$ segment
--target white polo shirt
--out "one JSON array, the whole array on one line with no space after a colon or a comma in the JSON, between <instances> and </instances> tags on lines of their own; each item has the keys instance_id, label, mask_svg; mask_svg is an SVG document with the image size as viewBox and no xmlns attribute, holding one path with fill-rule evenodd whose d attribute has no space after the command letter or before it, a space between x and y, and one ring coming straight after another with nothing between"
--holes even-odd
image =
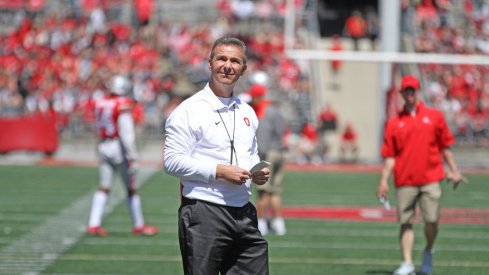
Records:
<instances>
[{"instance_id":1,"label":"white polo shirt","mask_svg":"<svg viewBox=\"0 0 489 275\"><path fill-rule=\"evenodd\" d=\"M182 195L187 198L203 200L222 205L241 207L249 202L251 194L251 179L241 185L237 185L221 180L216 180L216 170L217 164L230 164L231 154L231 141L234 137L235 153L233 153L233 164L248 170L255 164L259 162L256 137L255 133L258 127L258 120L254 111L248 104L233 96L228 106L222 103L207 84L205 88L181 103L171 114L167 120L165 127L164 168L167 173L181 178L181 182L183 186Z\"/></svg>"}]
</instances>

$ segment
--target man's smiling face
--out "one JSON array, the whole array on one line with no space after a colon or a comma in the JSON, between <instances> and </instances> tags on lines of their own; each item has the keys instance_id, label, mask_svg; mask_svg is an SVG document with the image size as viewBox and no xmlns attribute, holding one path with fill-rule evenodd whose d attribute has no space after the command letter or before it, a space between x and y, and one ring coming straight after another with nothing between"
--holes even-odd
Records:
<instances>
[{"instance_id":1,"label":"man's smiling face","mask_svg":"<svg viewBox=\"0 0 489 275\"><path fill-rule=\"evenodd\" d=\"M215 48L214 53L214 57L209 60L208 66L212 73L212 80L216 83L227 85L231 85L235 83L240 77L246 69L245 58L245 54L241 48L237 46L233 45L220 45Z\"/></svg>"}]
</instances>

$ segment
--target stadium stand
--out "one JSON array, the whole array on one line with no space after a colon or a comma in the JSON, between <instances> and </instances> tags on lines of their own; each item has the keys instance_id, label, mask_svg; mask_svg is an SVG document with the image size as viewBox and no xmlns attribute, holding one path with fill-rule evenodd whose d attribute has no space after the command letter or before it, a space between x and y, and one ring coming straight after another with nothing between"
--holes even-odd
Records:
<instances>
[{"instance_id":1,"label":"stadium stand","mask_svg":"<svg viewBox=\"0 0 489 275\"><path fill-rule=\"evenodd\" d=\"M463 144L488 147L489 143L489 91L485 80L488 76L487 66L461 65L446 65L424 64L419 66L419 70L422 76L427 92L425 96L429 104L442 110L445 114L452 132L456 135L458 143ZM489 2L485 1L435 1L427 0L410 7L413 11L412 26L407 29L412 37L415 51L429 53L470 54L480 54L485 55L489 54L487 43L487 35Z\"/></svg>"},{"instance_id":2,"label":"stadium stand","mask_svg":"<svg viewBox=\"0 0 489 275\"><path fill-rule=\"evenodd\" d=\"M132 84L132 95L140 107L140 133L148 138L161 139L161 133L166 117L179 102L205 84L208 78L207 55L215 38L225 34L237 35L247 42L251 57L249 61L250 70L264 73L276 97L285 101L284 108L289 108L290 117L294 118L292 132L299 134L304 123L311 122L312 116L307 103L308 97L297 97L298 91L307 90L307 75L297 63L284 55L283 17L284 7L282 2L263 1L257 11L253 4L248 17L235 15L236 9L224 17L217 12L215 1L201 1L197 4L184 1L156 1L150 20L133 20L139 13L129 14L131 1L106 1L100 6L93 1L66 1L63 9L55 10L56 1L47 1L34 17L28 14L29 8L25 6L2 6L2 10L8 10L18 18L15 28L3 28L0 65L0 112L2 116L15 116L51 112L56 112L56 126L61 137L89 139L93 134L93 115L90 108L93 99L102 95L107 81L113 74L122 74L130 77ZM248 79L242 83L239 92L246 92L256 75L249 75ZM304 3L296 1L295 7L302 10ZM297 36L296 43L306 43Z\"/></svg>"},{"instance_id":3,"label":"stadium stand","mask_svg":"<svg viewBox=\"0 0 489 275\"><path fill-rule=\"evenodd\" d=\"M356 127L359 137L359 160L374 159L379 154L372 145L379 142L378 135L371 135L373 126L379 122L362 114L380 112L386 108L372 94L378 87L378 63L344 63L340 73L333 75L327 62L310 62L288 58L284 53L287 43L293 42L292 48L311 48L330 49L331 38L320 39L315 15L317 1L294 1L296 22L293 40L284 36L285 1L238 1L249 9L248 14L238 14L235 1L223 0L213 1L155 1L153 6L147 6L143 0L140 6L151 11L134 12L133 1L112 0L103 2L104 6L97 6L95 1L45 0L35 7L25 6L28 1L0 1L0 41L0 116L13 117L38 113L55 112L57 129L61 139L90 139L93 135L90 101L102 94L107 78L116 73L128 75L132 82L133 97L139 104L139 130L141 146L149 140L160 142L165 117L188 95L204 85L208 77L206 54L214 38L226 34L237 35L248 43L250 52L249 71L257 72L248 75L238 87L238 93L245 93L253 82L265 81L270 88L271 95L280 99L288 117L290 127L289 136L290 146L297 146L305 125L317 125L318 115L324 104L329 103L338 111L340 129L346 121L351 121ZM407 51L470 54L487 54L486 37L488 5L485 1L402 1L403 49ZM483 146L488 144L489 98L486 85L487 68L482 66L414 65L403 65L402 71L414 72L421 77L428 92L425 96L429 103L444 110L460 144ZM359 41L359 51L370 51L377 47L366 37ZM339 133L332 141L331 161L339 158ZM298 150L291 150L299 154L289 154L289 161L319 158L315 157L305 158ZM353 45L347 37L342 38L343 50L353 50ZM330 90L333 79L336 88Z\"/></svg>"}]
</instances>

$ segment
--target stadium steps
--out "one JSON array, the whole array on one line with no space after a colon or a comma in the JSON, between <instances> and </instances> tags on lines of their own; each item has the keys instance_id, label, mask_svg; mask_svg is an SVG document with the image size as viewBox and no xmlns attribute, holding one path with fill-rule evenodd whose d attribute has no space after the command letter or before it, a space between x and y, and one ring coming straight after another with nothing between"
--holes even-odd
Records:
<instances>
[{"instance_id":1,"label":"stadium steps","mask_svg":"<svg viewBox=\"0 0 489 275\"><path fill-rule=\"evenodd\" d=\"M332 140L330 157L333 161L338 159L339 155L340 138L341 132L345 126L350 121L357 132L359 144L359 157L361 161L373 162L379 159L380 129L381 123L379 120L379 114L384 111L384 104L380 103L378 98L379 76L380 63L356 62L344 62L336 79L334 77L330 68L330 61L320 61L319 66L320 75L319 88L316 97L314 108L319 111L327 101L336 112L338 117L338 127ZM360 41L360 49L363 51L370 51L370 41L366 39ZM321 39L319 49L329 49L331 44L331 39ZM350 39L342 39L344 50L353 50L353 45ZM336 89L332 89L335 82L340 87Z\"/></svg>"}]
</instances>

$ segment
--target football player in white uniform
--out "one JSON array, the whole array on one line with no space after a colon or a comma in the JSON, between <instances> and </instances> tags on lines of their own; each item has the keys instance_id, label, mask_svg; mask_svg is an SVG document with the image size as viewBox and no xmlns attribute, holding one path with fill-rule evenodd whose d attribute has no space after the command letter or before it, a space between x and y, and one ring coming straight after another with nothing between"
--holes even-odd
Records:
<instances>
[{"instance_id":1,"label":"football player in white uniform","mask_svg":"<svg viewBox=\"0 0 489 275\"><path fill-rule=\"evenodd\" d=\"M146 225L143 217L140 196L136 193L135 178L135 163L138 158L135 143L135 128L133 114L133 107L134 103L132 99L125 96L128 92L130 88L130 82L126 77L119 75L112 78L108 86L108 95L94 101L94 107L96 126L96 130L100 140L97 147L99 159L99 188L95 193L93 198L88 227L87 232L90 235L104 237L108 234L101 226L104 210L108 197L116 172L120 173L128 195L127 201L132 220L133 227L132 232L135 235L155 235L158 231L157 227Z\"/></svg>"}]
</instances>

